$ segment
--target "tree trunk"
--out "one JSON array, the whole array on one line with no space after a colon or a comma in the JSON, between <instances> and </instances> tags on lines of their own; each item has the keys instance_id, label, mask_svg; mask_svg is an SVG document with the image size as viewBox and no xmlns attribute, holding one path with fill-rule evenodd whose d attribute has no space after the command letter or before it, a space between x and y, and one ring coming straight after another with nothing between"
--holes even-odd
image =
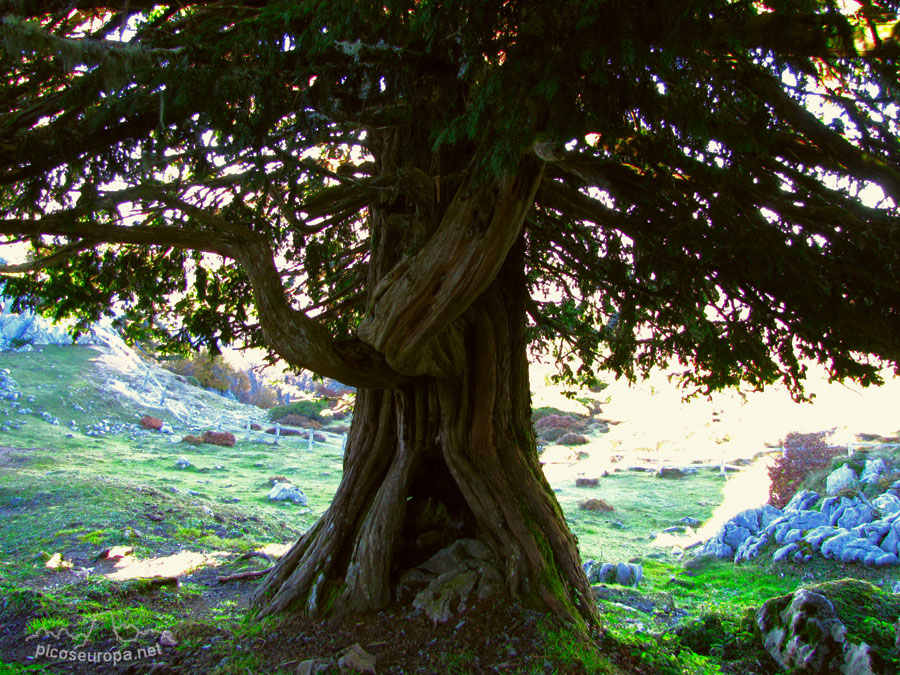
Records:
<instances>
[{"instance_id":1,"label":"tree trunk","mask_svg":"<svg viewBox=\"0 0 900 675\"><path fill-rule=\"evenodd\" d=\"M347 446L343 478L330 508L279 562L255 594L252 605L262 616L284 610L300 610L314 618L379 610L392 600L392 589L401 574L459 538L479 537L493 552L495 566L504 574L510 594L528 606L550 611L580 625L597 622L597 608L581 565L575 540L539 464L532 425L525 330L525 282L520 253L512 253L490 285L453 325L464 345L465 363L460 373L447 377L421 376L413 384L398 390L359 390Z\"/></svg>"}]
</instances>

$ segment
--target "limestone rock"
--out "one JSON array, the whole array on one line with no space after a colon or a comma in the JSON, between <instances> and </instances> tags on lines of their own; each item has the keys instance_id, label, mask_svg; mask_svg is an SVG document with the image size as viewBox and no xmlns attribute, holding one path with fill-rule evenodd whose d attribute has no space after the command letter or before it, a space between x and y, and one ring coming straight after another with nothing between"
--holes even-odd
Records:
<instances>
[{"instance_id":1,"label":"limestone rock","mask_svg":"<svg viewBox=\"0 0 900 675\"><path fill-rule=\"evenodd\" d=\"M815 492L807 490L802 490L794 495L783 510L786 513L793 511L805 511L810 509L820 500L820 495Z\"/></svg>"},{"instance_id":2,"label":"limestone rock","mask_svg":"<svg viewBox=\"0 0 900 675\"><path fill-rule=\"evenodd\" d=\"M290 501L295 504L302 506L308 506L308 498L300 488L289 483L276 483L267 495L268 499L274 501Z\"/></svg>"},{"instance_id":3,"label":"limestone rock","mask_svg":"<svg viewBox=\"0 0 900 675\"><path fill-rule=\"evenodd\" d=\"M375 668L376 657L365 650L357 643L355 643L344 650L338 660L338 665L342 668L350 669L356 672L370 673L374 675L377 672Z\"/></svg>"},{"instance_id":4,"label":"limestone rock","mask_svg":"<svg viewBox=\"0 0 900 675\"><path fill-rule=\"evenodd\" d=\"M864 468L860 480L867 483L876 483L887 471L887 466L883 459L877 458L878 459L866 460Z\"/></svg>"},{"instance_id":5,"label":"limestone rock","mask_svg":"<svg viewBox=\"0 0 900 675\"><path fill-rule=\"evenodd\" d=\"M830 496L836 495L843 490L850 488L856 485L858 479L857 475L850 466L845 464L831 473L826 480L826 493Z\"/></svg>"},{"instance_id":6,"label":"limestone rock","mask_svg":"<svg viewBox=\"0 0 900 675\"><path fill-rule=\"evenodd\" d=\"M756 622L766 650L781 667L800 673L822 673L835 672L843 661L846 638L846 628L837 616L831 602L824 596L806 589L799 589L791 596L777 598L767 601L757 613Z\"/></svg>"},{"instance_id":7,"label":"limestone rock","mask_svg":"<svg viewBox=\"0 0 900 675\"><path fill-rule=\"evenodd\" d=\"M893 494L885 493L874 498L871 503L876 508L883 514L886 515L900 513L900 498Z\"/></svg>"}]
</instances>

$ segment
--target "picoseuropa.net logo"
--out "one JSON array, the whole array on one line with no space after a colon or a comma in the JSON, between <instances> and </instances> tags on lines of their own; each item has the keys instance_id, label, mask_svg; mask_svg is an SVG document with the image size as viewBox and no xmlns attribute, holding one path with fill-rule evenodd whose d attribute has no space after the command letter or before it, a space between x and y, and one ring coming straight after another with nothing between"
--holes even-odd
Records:
<instances>
[{"instance_id":1,"label":"picoseuropa.net logo","mask_svg":"<svg viewBox=\"0 0 900 675\"><path fill-rule=\"evenodd\" d=\"M111 628L119 647L103 650L94 650L87 648L91 637L97 627L97 619L92 619L87 628L71 632L66 626L52 630L42 628L26 637L26 641L40 641L36 646L32 659L39 660L66 661L99 664L116 664L141 660L162 655L162 645L158 642L163 642L167 636L163 632L153 629L140 629L130 624L120 627L113 622ZM67 639L73 643L71 647L62 647L59 643ZM152 639L152 644L145 644Z\"/></svg>"}]
</instances>

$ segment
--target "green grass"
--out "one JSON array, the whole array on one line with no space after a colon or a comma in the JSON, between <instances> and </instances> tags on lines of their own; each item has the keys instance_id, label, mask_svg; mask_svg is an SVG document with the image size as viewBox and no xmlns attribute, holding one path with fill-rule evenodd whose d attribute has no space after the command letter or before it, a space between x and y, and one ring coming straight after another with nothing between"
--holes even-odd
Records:
<instances>
[{"instance_id":1,"label":"green grass","mask_svg":"<svg viewBox=\"0 0 900 675\"><path fill-rule=\"evenodd\" d=\"M688 516L703 521L710 517L716 506L722 501L726 482L714 470L701 470L698 474L679 480L658 479L652 474L626 471L612 474L600 479L599 486L580 488L572 484L563 486L556 494L571 530L578 537L582 558L618 562L645 555L652 551L651 536L677 524L680 519ZM616 510L609 512L588 511L577 508L580 502L601 497Z\"/></svg>"},{"instance_id":2,"label":"green grass","mask_svg":"<svg viewBox=\"0 0 900 675\"><path fill-rule=\"evenodd\" d=\"M0 538L0 621L27 614L30 631L97 624L108 639L114 625L157 630L177 626L183 649L198 649L208 642L211 630L225 629L235 640L263 639L271 623L244 620L244 610L231 601L208 607L199 619L191 608L202 592L196 584L151 589L141 580L120 582L94 576L64 584L39 596L22 587L51 577L43 561L57 552L88 567L102 550L118 545L132 546L136 558L163 556L184 551L245 553L271 542L289 543L312 524L328 506L341 479L343 457L338 443L317 444L311 453L305 439L283 438L277 447L237 432L234 448L173 442L173 436L130 428L126 433L92 438L82 432L87 425L105 418L112 424L135 424L143 412L162 417L175 425L175 440L188 431L158 410L118 404L97 389L91 348L47 347L31 353L0 353L0 368L9 368L23 395L19 402L32 411L22 416L6 402L0 402L0 423L6 415L22 424L0 434ZM743 566L710 559L696 560L684 568L670 551L653 560L652 536L687 516L705 521L722 500L727 484L714 470L703 470L682 480L662 480L648 474L625 471L600 478L598 488L576 488L573 482L555 485L557 498L578 541L582 557L612 562L640 558L644 567L644 581L638 590L621 589L600 605L610 652L552 623L543 627L547 653L560 663L580 663L587 673L618 673L610 654L623 654L657 675L681 673L716 674L723 654L738 660L750 654L745 644L747 610L832 574L834 567L822 560L805 566L767 564L764 557ZM228 662L216 672L243 673L265 667L258 653L233 653L230 637L214 646ZM273 476L285 476L308 495L311 509L266 500ZM859 634L885 636L892 624L882 615L859 620ZM447 660L448 672L465 672L474 655L462 651ZM600 497L616 509L608 513L580 510L579 502ZM859 570L859 574L882 575L882 581L900 577L899 572ZM31 672L23 667L0 663L0 674ZM626 606L635 600L653 606L653 612ZM40 418L41 411L60 419L58 427ZM189 469L175 468L180 456L192 462ZM680 625L688 632L681 638L675 629Z\"/></svg>"}]
</instances>

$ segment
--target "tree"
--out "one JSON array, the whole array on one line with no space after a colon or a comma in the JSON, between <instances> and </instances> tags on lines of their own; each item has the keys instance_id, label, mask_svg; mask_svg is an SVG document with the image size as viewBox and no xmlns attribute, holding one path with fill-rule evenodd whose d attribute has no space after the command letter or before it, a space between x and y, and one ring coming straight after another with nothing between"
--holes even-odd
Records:
<instances>
[{"instance_id":1,"label":"tree","mask_svg":"<svg viewBox=\"0 0 900 675\"><path fill-rule=\"evenodd\" d=\"M314 616L377 609L388 603L396 576L459 537L477 535L489 546L513 596L584 625L598 616L573 538L538 463L530 414L527 349L550 344L565 379L591 384L600 370L632 378L657 365L683 362L686 382L703 391L743 382L759 387L781 379L800 397L806 359L824 362L833 376L874 383L881 363L898 364L900 245L896 2L817 0L687 0L680 2L485 0L288 1L9 0L4 4L0 130L0 233L33 249L28 262L4 267L19 304L89 323L105 312L118 312L132 335L187 346L240 342L265 346L290 363L359 388L341 485L329 510L277 565L253 600L261 614L294 608Z\"/></svg>"}]
</instances>

